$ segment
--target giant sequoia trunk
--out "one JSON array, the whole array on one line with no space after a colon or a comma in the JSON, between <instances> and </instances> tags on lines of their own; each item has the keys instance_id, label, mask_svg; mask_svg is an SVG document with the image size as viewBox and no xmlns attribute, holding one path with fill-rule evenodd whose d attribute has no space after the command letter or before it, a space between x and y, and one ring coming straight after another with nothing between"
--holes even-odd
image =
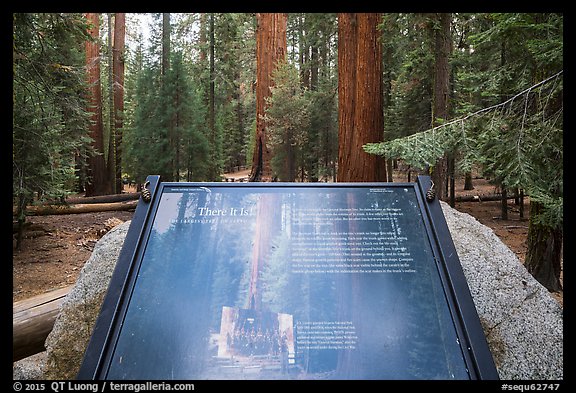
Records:
<instances>
[{"instance_id":1,"label":"giant sequoia trunk","mask_svg":"<svg viewBox=\"0 0 576 393\"><path fill-rule=\"evenodd\" d=\"M103 153L104 147L102 109L102 98L100 78L100 54L98 41L99 39L99 14L95 13L87 13L86 18L90 24L89 33L92 39L87 41L85 45L86 59L86 67L88 86L88 112L91 113L89 131L89 135L92 139L92 145L96 153L88 158L88 182L86 186L86 196L102 195L110 193L110 185L107 174L107 168Z\"/></svg>"},{"instance_id":2,"label":"giant sequoia trunk","mask_svg":"<svg viewBox=\"0 0 576 393\"><path fill-rule=\"evenodd\" d=\"M383 138L383 100L382 45L379 39L378 25L381 19L380 14L376 13L365 14L342 13L338 15L338 93L339 105L338 116L339 124L338 135L339 141L337 182L356 182L387 181L385 157L366 153L362 146L371 142L381 142Z\"/></svg>"},{"instance_id":3,"label":"giant sequoia trunk","mask_svg":"<svg viewBox=\"0 0 576 393\"><path fill-rule=\"evenodd\" d=\"M555 228L536 223L534 219L538 214L542 213L542 205L531 200L530 205L530 221L527 239L528 245L528 250L525 259L525 265L528 271L543 285L550 291L560 291L562 287L560 280L562 251L563 237L563 232L562 227Z\"/></svg>"},{"instance_id":4,"label":"giant sequoia trunk","mask_svg":"<svg viewBox=\"0 0 576 393\"><path fill-rule=\"evenodd\" d=\"M285 59L287 43L286 39L287 15L283 13L257 13L256 53L257 71L256 98L256 135L252 163L252 170L249 179L251 181L272 181L271 153L267 146L266 125L263 118L266 106L266 98L271 95L270 87L272 86L272 74L278 63Z\"/></svg>"}]
</instances>

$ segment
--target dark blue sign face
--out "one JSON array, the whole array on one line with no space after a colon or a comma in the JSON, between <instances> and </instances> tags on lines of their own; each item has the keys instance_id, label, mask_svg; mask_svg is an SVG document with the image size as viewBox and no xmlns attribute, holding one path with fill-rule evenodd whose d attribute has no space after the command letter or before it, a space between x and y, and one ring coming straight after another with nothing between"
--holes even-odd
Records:
<instances>
[{"instance_id":1,"label":"dark blue sign face","mask_svg":"<svg viewBox=\"0 0 576 393\"><path fill-rule=\"evenodd\" d=\"M104 376L111 379L470 379L469 371L438 261L421 204L425 203L412 185L377 187L268 187L181 186L171 183L160 188L159 200L136 273Z\"/></svg>"}]
</instances>

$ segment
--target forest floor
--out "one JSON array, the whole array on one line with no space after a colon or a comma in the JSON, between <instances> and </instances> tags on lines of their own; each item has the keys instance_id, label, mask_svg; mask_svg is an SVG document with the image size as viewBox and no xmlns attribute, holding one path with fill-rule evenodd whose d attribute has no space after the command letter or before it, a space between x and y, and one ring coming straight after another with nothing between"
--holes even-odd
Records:
<instances>
[{"instance_id":1,"label":"forest floor","mask_svg":"<svg viewBox=\"0 0 576 393\"><path fill-rule=\"evenodd\" d=\"M15 249L15 240L13 247L13 302L18 301L56 289L74 284L84 264L90 256L95 243L108 231L115 226L132 218L133 212L126 211L42 216L31 216L26 219L33 224L33 230L27 231L20 250ZM455 208L460 211L470 214L483 224L491 228L495 233L517 256L523 263L526 252L529 212L529 199L525 198L524 218L519 218L519 206L514 204L514 200L508 200L508 220L501 220L501 201L457 202ZM463 179L456 180L456 195L491 195L498 191L495 186L488 183L484 178L473 179L474 190L463 192ZM563 291L552 294L563 307ZM406 181L406 176L400 175L394 181ZM243 173L238 173L227 177L243 177ZM135 192L131 188L125 192Z\"/></svg>"}]
</instances>

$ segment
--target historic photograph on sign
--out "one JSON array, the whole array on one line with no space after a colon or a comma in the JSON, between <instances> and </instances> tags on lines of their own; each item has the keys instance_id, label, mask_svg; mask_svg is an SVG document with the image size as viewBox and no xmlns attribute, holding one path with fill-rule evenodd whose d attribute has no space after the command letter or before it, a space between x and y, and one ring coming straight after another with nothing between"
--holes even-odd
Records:
<instances>
[{"instance_id":1,"label":"historic photograph on sign","mask_svg":"<svg viewBox=\"0 0 576 393\"><path fill-rule=\"evenodd\" d=\"M108 379L469 379L467 367L433 252L414 188L409 186L380 188L354 187L341 188L170 186L163 190L107 373Z\"/></svg>"}]
</instances>

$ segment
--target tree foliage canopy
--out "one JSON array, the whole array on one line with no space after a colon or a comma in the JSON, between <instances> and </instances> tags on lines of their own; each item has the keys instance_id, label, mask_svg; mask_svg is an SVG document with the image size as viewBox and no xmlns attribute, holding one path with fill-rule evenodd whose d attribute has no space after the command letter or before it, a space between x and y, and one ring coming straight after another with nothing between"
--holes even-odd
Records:
<instances>
[{"instance_id":1,"label":"tree foliage canopy","mask_svg":"<svg viewBox=\"0 0 576 393\"><path fill-rule=\"evenodd\" d=\"M267 100L267 109L264 117L267 125L268 141L273 152L272 166L275 173L277 173L280 181L294 181L296 177L295 169L302 164L302 156L305 145L309 142L307 138L307 131L309 124L310 102L301 88L298 71L295 67L287 62L278 65L273 75L274 85L271 89L271 95Z\"/></svg>"},{"instance_id":2,"label":"tree foliage canopy","mask_svg":"<svg viewBox=\"0 0 576 393\"><path fill-rule=\"evenodd\" d=\"M86 112L84 92L85 81L83 45L87 38L85 21L80 14L13 14L13 197L18 199L21 208L38 197L42 199L62 197L73 188L76 180L75 157L88 154L88 116Z\"/></svg>"},{"instance_id":3,"label":"tree foliage canopy","mask_svg":"<svg viewBox=\"0 0 576 393\"><path fill-rule=\"evenodd\" d=\"M486 174L498 179L507 186L526 189L531 198L542 203L549 208L547 215L539 218L553 226L562 225L563 187L563 137L562 71L537 85L529 88L503 103L451 121L416 134L386 142L369 144L364 147L367 152L393 158L401 158L408 164L417 168L431 166L447 152L453 153L462 172L470 171L474 164L480 164Z\"/></svg>"},{"instance_id":4,"label":"tree foliage canopy","mask_svg":"<svg viewBox=\"0 0 576 393\"><path fill-rule=\"evenodd\" d=\"M418 25L427 26L429 19L426 15L396 14L387 15L384 28L393 35L384 43L395 53L405 53L406 59L401 61L394 55L384 59L398 72L391 75L384 143L367 145L366 151L392 158L400 158L416 168L431 166L446 153L456 154L459 171L468 172L477 163L484 174L497 182L511 188L524 188L534 201L542 202L546 207L538 219L553 226L562 225L563 90L563 19L561 14L547 13L513 13L499 14L485 13L479 14L453 14L452 27L453 50L450 62L452 70L451 105L452 120L435 127L423 126L423 116L418 106L419 98L406 96L421 88L428 91L423 82L429 79L417 77L425 70L427 46L415 47L414 42L426 45L424 38L414 40L415 31L409 27ZM411 102L416 104L411 107L402 107ZM412 59L419 59L420 65Z\"/></svg>"},{"instance_id":5,"label":"tree foliage canopy","mask_svg":"<svg viewBox=\"0 0 576 393\"><path fill-rule=\"evenodd\" d=\"M433 41L437 18L427 13L386 13L380 26L383 49L384 113L383 140L388 141L429 130L417 138L389 143L386 148L387 155L401 157L414 165L432 165L441 152L458 150L460 169L467 170L473 162L481 164L486 172L511 186L530 187L532 197L561 195L561 177L552 171L547 173L544 163L555 162L562 155L561 78L534 89L493 110L466 118L470 114L508 101L512 96L563 69L563 14L547 13L452 13L451 97L450 118L466 119L431 129ZM162 27L160 14L151 15L148 39L136 34L142 23L128 13L124 121L123 173L141 182L150 173L169 173L179 180L205 180L209 172L228 171L251 163L255 112L255 17L252 13L170 14L170 68L162 75ZM14 14L13 162L14 196L59 195L72 190L78 175L75 158L89 154L84 96L83 42L88 39L86 23L81 14ZM300 181L316 181L334 176L337 158L337 19L335 14L292 13L288 15L288 44L286 81L278 84L274 108L267 113L275 129L275 139L289 129L293 136L277 144L277 170L288 148L297 147L294 163ZM108 84L103 83L104 108L107 104ZM210 129L210 105L214 112L214 130ZM107 22L102 18L101 38L106 35ZM103 55L103 75L107 66ZM501 143L490 144L494 137ZM214 70L210 72L211 56ZM553 189L552 193L538 192Z\"/></svg>"}]
</instances>

